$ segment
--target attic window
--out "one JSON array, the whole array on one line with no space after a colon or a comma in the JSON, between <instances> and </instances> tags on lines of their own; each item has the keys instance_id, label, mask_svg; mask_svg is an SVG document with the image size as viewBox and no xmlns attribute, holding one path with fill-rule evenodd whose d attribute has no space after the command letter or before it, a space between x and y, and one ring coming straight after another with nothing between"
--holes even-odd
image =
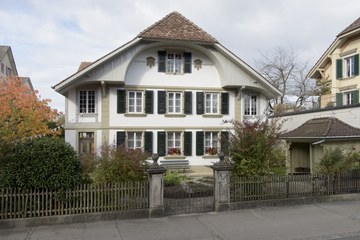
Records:
<instances>
[{"instance_id":1,"label":"attic window","mask_svg":"<svg viewBox=\"0 0 360 240\"><path fill-rule=\"evenodd\" d=\"M161 72L176 74L183 73L191 73L191 54L190 52L170 51L158 51L158 71Z\"/></svg>"}]
</instances>

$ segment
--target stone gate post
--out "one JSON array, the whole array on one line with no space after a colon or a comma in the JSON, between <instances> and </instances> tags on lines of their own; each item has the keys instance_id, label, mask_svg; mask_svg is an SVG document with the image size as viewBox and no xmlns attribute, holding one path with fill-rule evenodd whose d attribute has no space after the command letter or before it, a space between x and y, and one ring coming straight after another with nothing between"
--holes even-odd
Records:
<instances>
[{"instance_id":1,"label":"stone gate post","mask_svg":"<svg viewBox=\"0 0 360 240\"><path fill-rule=\"evenodd\" d=\"M152 157L153 163L147 170L149 183L149 217L160 217L164 216L164 205L163 201L164 197L164 190L163 177L166 170L164 167L159 165L157 161L158 161L159 155L154 153Z\"/></svg>"},{"instance_id":2,"label":"stone gate post","mask_svg":"<svg viewBox=\"0 0 360 240\"><path fill-rule=\"evenodd\" d=\"M225 162L224 161L224 153L220 151L219 156L219 162L217 162L211 166L214 172L215 185L214 188L214 197L215 211L225 211L230 210L230 175L231 165Z\"/></svg>"}]
</instances>

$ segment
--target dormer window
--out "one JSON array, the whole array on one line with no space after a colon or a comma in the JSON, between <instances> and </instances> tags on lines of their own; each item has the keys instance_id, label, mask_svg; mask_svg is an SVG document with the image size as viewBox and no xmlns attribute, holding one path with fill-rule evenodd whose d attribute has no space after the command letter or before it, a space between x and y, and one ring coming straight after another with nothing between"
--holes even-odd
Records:
<instances>
[{"instance_id":1,"label":"dormer window","mask_svg":"<svg viewBox=\"0 0 360 240\"><path fill-rule=\"evenodd\" d=\"M158 51L158 71L172 74L191 73L191 53L189 52L175 51Z\"/></svg>"}]
</instances>

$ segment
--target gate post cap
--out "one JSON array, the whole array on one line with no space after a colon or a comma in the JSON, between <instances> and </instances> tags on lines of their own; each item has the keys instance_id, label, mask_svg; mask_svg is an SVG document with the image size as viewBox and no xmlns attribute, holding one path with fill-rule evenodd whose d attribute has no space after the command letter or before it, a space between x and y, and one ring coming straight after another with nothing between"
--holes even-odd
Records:
<instances>
[{"instance_id":1,"label":"gate post cap","mask_svg":"<svg viewBox=\"0 0 360 240\"><path fill-rule=\"evenodd\" d=\"M162 166L158 164L159 155L156 153L155 152L152 156L153 163L150 165L146 171L149 174L157 174L161 173L162 174L167 171L166 170L165 167Z\"/></svg>"}]
</instances>

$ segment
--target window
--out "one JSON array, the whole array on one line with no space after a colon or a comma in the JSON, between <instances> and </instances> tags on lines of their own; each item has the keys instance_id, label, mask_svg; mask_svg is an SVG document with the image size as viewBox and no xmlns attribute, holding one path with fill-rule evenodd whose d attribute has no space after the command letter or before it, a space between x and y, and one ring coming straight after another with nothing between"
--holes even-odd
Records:
<instances>
[{"instance_id":1,"label":"window","mask_svg":"<svg viewBox=\"0 0 360 240\"><path fill-rule=\"evenodd\" d=\"M217 154L218 142L218 133L216 132L205 132L204 137L204 150L206 154L214 155Z\"/></svg>"},{"instance_id":2,"label":"window","mask_svg":"<svg viewBox=\"0 0 360 240\"><path fill-rule=\"evenodd\" d=\"M128 112L131 113L142 113L143 111L143 92L139 91L129 91L128 94Z\"/></svg>"},{"instance_id":3,"label":"window","mask_svg":"<svg viewBox=\"0 0 360 240\"><path fill-rule=\"evenodd\" d=\"M181 154L182 145L181 140L181 132L168 132L167 135L167 153L168 155L172 155Z\"/></svg>"},{"instance_id":4,"label":"window","mask_svg":"<svg viewBox=\"0 0 360 240\"><path fill-rule=\"evenodd\" d=\"M354 55L342 58L336 59L336 79L340 79L339 80L346 78L357 76L359 75L359 54L356 54Z\"/></svg>"},{"instance_id":5,"label":"window","mask_svg":"<svg viewBox=\"0 0 360 240\"><path fill-rule=\"evenodd\" d=\"M169 73L181 73L182 71L182 54L178 53L167 53L166 64L166 72Z\"/></svg>"},{"instance_id":6,"label":"window","mask_svg":"<svg viewBox=\"0 0 360 240\"><path fill-rule=\"evenodd\" d=\"M354 92L348 92L343 94L344 98L344 105L350 105L354 104Z\"/></svg>"},{"instance_id":7,"label":"window","mask_svg":"<svg viewBox=\"0 0 360 240\"><path fill-rule=\"evenodd\" d=\"M127 135L127 148L130 149L141 149L142 147L142 132L128 132Z\"/></svg>"},{"instance_id":8,"label":"window","mask_svg":"<svg viewBox=\"0 0 360 240\"><path fill-rule=\"evenodd\" d=\"M355 57L353 56L345 58L344 59L344 73L343 73L345 77L351 77L355 75L355 67L354 69L355 63L354 65Z\"/></svg>"},{"instance_id":9,"label":"window","mask_svg":"<svg viewBox=\"0 0 360 240\"><path fill-rule=\"evenodd\" d=\"M80 132L79 135L79 156L82 157L86 155L92 155L95 153L94 150L94 132Z\"/></svg>"},{"instance_id":10,"label":"window","mask_svg":"<svg viewBox=\"0 0 360 240\"><path fill-rule=\"evenodd\" d=\"M5 67L3 63L1 63L1 73L3 73L4 75L5 71L5 69L4 71Z\"/></svg>"},{"instance_id":11,"label":"window","mask_svg":"<svg viewBox=\"0 0 360 240\"><path fill-rule=\"evenodd\" d=\"M205 93L205 113L208 114L217 114L218 112L219 107L218 106L219 98L219 94L217 93Z\"/></svg>"},{"instance_id":12,"label":"window","mask_svg":"<svg viewBox=\"0 0 360 240\"><path fill-rule=\"evenodd\" d=\"M244 114L247 115L253 116L257 115L257 96L255 95L245 95L244 98Z\"/></svg>"},{"instance_id":13,"label":"window","mask_svg":"<svg viewBox=\"0 0 360 240\"><path fill-rule=\"evenodd\" d=\"M168 92L168 113L173 113L178 114L182 112L182 93L180 92Z\"/></svg>"},{"instance_id":14,"label":"window","mask_svg":"<svg viewBox=\"0 0 360 240\"><path fill-rule=\"evenodd\" d=\"M7 67L6 68L6 74L7 76L11 76L12 75L12 71L11 68Z\"/></svg>"},{"instance_id":15,"label":"window","mask_svg":"<svg viewBox=\"0 0 360 240\"><path fill-rule=\"evenodd\" d=\"M90 91L82 90L79 95L79 109L80 113L95 113L95 91L91 90Z\"/></svg>"},{"instance_id":16,"label":"window","mask_svg":"<svg viewBox=\"0 0 360 240\"><path fill-rule=\"evenodd\" d=\"M161 72L171 73L175 74L180 73L191 73L191 53L189 52L177 51L158 51L158 71Z\"/></svg>"}]
</instances>

